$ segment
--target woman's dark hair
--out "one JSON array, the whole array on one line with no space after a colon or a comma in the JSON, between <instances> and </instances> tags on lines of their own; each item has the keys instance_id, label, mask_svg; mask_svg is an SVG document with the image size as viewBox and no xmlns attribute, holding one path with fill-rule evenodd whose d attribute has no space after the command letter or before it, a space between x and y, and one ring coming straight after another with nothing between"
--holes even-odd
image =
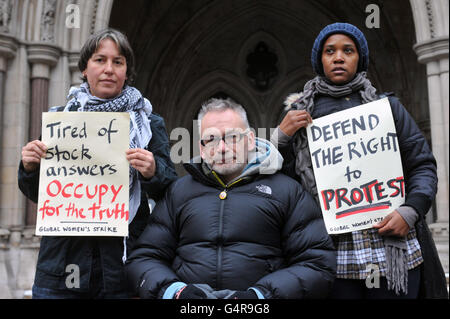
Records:
<instances>
[{"instance_id":1,"label":"woman's dark hair","mask_svg":"<svg viewBox=\"0 0 450 319\"><path fill-rule=\"evenodd\" d=\"M97 50L99 46L101 41L105 39L109 39L113 41L117 46L121 55L125 57L127 65L127 79L125 82L126 85L130 85L134 80L135 74L134 65L135 63L134 54L126 36L119 31L111 28L109 28L97 32L91 35L87 40L83 46L80 53L80 58L78 62L78 66L81 73L87 68L88 61ZM86 77L83 77L83 81L87 82Z\"/></svg>"}]
</instances>

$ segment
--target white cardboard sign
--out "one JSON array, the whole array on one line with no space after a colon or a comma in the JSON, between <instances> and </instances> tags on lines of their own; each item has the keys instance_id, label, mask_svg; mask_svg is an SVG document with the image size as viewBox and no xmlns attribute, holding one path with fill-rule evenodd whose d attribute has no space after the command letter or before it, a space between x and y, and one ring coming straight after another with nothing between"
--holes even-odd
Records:
<instances>
[{"instance_id":1,"label":"white cardboard sign","mask_svg":"<svg viewBox=\"0 0 450 319\"><path fill-rule=\"evenodd\" d=\"M308 142L323 216L328 233L333 234L343 233L370 228L385 216L404 203L405 189L400 152L392 113L388 98L376 101L331 114L320 118L314 119L312 124L307 127Z\"/></svg>"},{"instance_id":2,"label":"white cardboard sign","mask_svg":"<svg viewBox=\"0 0 450 319\"><path fill-rule=\"evenodd\" d=\"M42 140L48 147L46 158L41 160L40 173L39 198L37 212L36 235L51 236L128 236L129 200L129 165L125 153L129 146L129 127L130 119L128 113L101 112L49 112L43 113L42 126Z\"/></svg>"}]
</instances>

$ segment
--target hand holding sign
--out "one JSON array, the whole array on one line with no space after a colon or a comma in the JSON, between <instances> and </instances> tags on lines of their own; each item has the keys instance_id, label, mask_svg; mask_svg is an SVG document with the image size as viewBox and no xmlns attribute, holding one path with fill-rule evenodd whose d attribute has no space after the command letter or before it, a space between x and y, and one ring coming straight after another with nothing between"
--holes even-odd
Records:
<instances>
[{"instance_id":1,"label":"hand holding sign","mask_svg":"<svg viewBox=\"0 0 450 319\"><path fill-rule=\"evenodd\" d=\"M35 141L30 142L22 148L22 162L24 166L25 171L29 173L35 170L39 167L41 160L46 155L47 147L44 143L38 140L33 140Z\"/></svg>"},{"instance_id":2,"label":"hand holding sign","mask_svg":"<svg viewBox=\"0 0 450 319\"><path fill-rule=\"evenodd\" d=\"M135 149L130 149L126 151L127 159L132 167L139 171L146 179L149 179L155 175L156 165L154 158L153 153L148 151L144 149L137 148Z\"/></svg>"},{"instance_id":3,"label":"hand holding sign","mask_svg":"<svg viewBox=\"0 0 450 319\"><path fill-rule=\"evenodd\" d=\"M281 131L285 134L289 136L293 136L298 129L305 127L309 124L312 123L312 119L310 115L307 111L303 110L290 110L283 119L279 126Z\"/></svg>"},{"instance_id":4,"label":"hand holding sign","mask_svg":"<svg viewBox=\"0 0 450 319\"><path fill-rule=\"evenodd\" d=\"M400 214L395 210L384 218L382 221L372 226L379 229L378 233L383 236L392 236L405 237L408 233L410 229L409 226Z\"/></svg>"}]
</instances>

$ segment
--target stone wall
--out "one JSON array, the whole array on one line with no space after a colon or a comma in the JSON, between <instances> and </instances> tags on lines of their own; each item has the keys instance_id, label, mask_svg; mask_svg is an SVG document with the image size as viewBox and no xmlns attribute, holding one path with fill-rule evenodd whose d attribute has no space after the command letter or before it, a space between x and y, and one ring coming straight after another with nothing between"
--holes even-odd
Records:
<instances>
[{"instance_id":1,"label":"stone wall","mask_svg":"<svg viewBox=\"0 0 450 319\"><path fill-rule=\"evenodd\" d=\"M39 243L40 239L34 235L34 229L14 228L10 229L0 229L0 299L20 299L29 297L31 292L31 286L34 279L36 264L39 248Z\"/></svg>"}]
</instances>

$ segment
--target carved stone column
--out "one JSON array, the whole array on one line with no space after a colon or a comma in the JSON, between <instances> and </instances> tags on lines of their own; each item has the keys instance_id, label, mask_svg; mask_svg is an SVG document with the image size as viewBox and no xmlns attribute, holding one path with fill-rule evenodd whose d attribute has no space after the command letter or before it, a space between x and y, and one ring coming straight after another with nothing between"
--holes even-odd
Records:
<instances>
[{"instance_id":1,"label":"carved stone column","mask_svg":"<svg viewBox=\"0 0 450 319\"><path fill-rule=\"evenodd\" d=\"M71 74L71 86L79 86L82 82L82 75L78 68L79 54L80 53L70 53L69 56L69 67Z\"/></svg>"},{"instance_id":2,"label":"carved stone column","mask_svg":"<svg viewBox=\"0 0 450 319\"><path fill-rule=\"evenodd\" d=\"M4 99L4 92L6 77L7 67L7 63L9 59L14 57L17 47L16 41L13 38L6 35L0 35L0 124L3 128L3 115L4 109L3 111ZM2 132L0 129L0 142L2 139Z\"/></svg>"},{"instance_id":3,"label":"carved stone column","mask_svg":"<svg viewBox=\"0 0 450 319\"><path fill-rule=\"evenodd\" d=\"M33 44L28 47L28 60L31 65L31 102L29 128L29 141L34 140L39 138L41 134L41 130L42 112L46 112L49 107L48 103L50 71L57 63L60 55L60 49L54 46L47 44ZM28 200L27 204L26 221L27 226L35 224L36 216L36 204Z\"/></svg>"},{"instance_id":4,"label":"carved stone column","mask_svg":"<svg viewBox=\"0 0 450 319\"><path fill-rule=\"evenodd\" d=\"M449 37L432 38L433 39L416 44L414 49L418 56L418 62L426 64L427 70L428 90L430 114L430 122L432 141L432 149L437 162L438 190L435 201L436 205L437 218L435 223L429 225L431 230L440 256L441 262L446 272L449 270L449 249L448 245L449 239L449 148L449 55Z\"/></svg>"},{"instance_id":5,"label":"carved stone column","mask_svg":"<svg viewBox=\"0 0 450 319\"><path fill-rule=\"evenodd\" d=\"M439 179L438 186L438 192L436 198L437 222L449 222L449 164L448 154L449 144L449 98L448 94L449 78L449 37L441 37L432 39L415 45L414 49L418 56L418 62L426 64L427 70L427 74L430 116L430 122L432 141L432 149L437 162L438 175Z\"/></svg>"}]
</instances>

